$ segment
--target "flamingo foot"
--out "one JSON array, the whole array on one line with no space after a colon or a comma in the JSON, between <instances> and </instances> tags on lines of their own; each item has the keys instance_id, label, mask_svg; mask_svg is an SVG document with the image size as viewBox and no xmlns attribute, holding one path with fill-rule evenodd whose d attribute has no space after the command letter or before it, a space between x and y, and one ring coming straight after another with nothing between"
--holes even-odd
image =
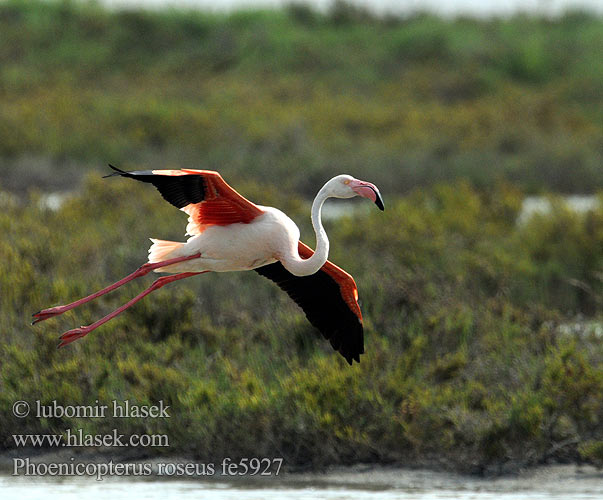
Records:
<instances>
[{"instance_id":1,"label":"flamingo foot","mask_svg":"<svg viewBox=\"0 0 603 500\"><path fill-rule=\"evenodd\" d=\"M87 335L92 329L90 327L83 326L70 330L64 333L59 337L61 341L57 347L58 348L64 347L74 341Z\"/></svg>"},{"instance_id":2,"label":"flamingo foot","mask_svg":"<svg viewBox=\"0 0 603 500\"><path fill-rule=\"evenodd\" d=\"M34 319L31 323L31 325L35 325L37 323L53 317L57 316L65 312L70 309L63 306L57 306L52 308L44 309L32 315Z\"/></svg>"}]
</instances>

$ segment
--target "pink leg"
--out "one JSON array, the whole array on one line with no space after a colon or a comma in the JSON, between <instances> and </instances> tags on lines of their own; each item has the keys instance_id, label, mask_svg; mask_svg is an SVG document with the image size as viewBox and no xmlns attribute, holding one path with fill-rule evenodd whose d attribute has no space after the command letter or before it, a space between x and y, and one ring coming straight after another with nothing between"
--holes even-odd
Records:
<instances>
[{"instance_id":1,"label":"pink leg","mask_svg":"<svg viewBox=\"0 0 603 500\"><path fill-rule=\"evenodd\" d=\"M190 272L160 277L148 288L125 304L101 319L90 325L77 328L67 331L60 336L61 342L58 346L58 349L84 336L110 320L145 297L145 296L171 282L210 271L204 271L202 272Z\"/></svg>"},{"instance_id":2,"label":"pink leg","mask_svg":"<svg viewBox=\"0 0 603 500\"><path fill-rule=\"evenodd\" d=\"M83 304L112 291L134 279L147 274L153 270L165 266L188 260L195 259L200 257L200 253L190 256L180 257L156 263L146 263L140 267L134 272L113 284L99 291L88 296L66 305L49 308L38 312L32 315L35 319L30 323L33 325L39 322L61 314Z\"/></svg>"}]
</instances>

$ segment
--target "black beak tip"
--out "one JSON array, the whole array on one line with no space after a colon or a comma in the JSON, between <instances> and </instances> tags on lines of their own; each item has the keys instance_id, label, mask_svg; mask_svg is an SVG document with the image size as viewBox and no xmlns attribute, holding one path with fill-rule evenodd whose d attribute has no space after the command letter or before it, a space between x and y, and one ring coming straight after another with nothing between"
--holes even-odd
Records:
<instances>
[{"instance_id":1,"label":"black beak tip","mask_svg":"<svg viewBox=\"0 0 603 500\"><path fill-rule=\"evenodd\" d=\"M384 211L384 204L382 198L379 196L378 196L375 202L375 203L380 210L383 211Z\"/></svg>"}]
</instances>

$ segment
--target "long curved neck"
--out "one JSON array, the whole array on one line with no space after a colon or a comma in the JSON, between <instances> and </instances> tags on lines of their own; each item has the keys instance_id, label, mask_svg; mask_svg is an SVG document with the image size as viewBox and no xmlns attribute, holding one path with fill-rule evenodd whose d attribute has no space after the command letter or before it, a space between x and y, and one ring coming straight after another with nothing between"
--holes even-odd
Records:
<instances>
[{"instance_id":1,"label":"long curved neck","mask_svg":"<svg viewBox=\"0 0 603 500\"><path fill-rule=\"evenodd\" d=\"M286 269L296 276L307 276L315 273L324 265L327 260L329 251L329 241L321 221L321 212L323 204L329 196L324 185L313 201L311 215L312 224L316 235L316 249L313 255L307 259L302 259L299 255L297 241L291 255L281 261Z\"/></svg>"}]
</instances>

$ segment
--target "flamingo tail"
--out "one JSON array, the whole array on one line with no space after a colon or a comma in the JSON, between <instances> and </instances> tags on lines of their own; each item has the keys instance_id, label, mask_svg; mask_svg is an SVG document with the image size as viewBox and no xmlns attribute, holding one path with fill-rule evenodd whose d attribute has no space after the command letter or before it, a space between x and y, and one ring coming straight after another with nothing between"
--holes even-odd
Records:
<instances>
[{"instance_id":1,"label":"flamingo tail","mask_svg":"<svg viewBox=\"0 0 603 500\"><path fill-rule=\"evenodd\" d=\"M153 243L149 250L149 255L148 259L149 263L154 263L163 261L173 257L179 257L177 251L184 246L184 243L150 238Z\"/></svg>"}]
</instances>

